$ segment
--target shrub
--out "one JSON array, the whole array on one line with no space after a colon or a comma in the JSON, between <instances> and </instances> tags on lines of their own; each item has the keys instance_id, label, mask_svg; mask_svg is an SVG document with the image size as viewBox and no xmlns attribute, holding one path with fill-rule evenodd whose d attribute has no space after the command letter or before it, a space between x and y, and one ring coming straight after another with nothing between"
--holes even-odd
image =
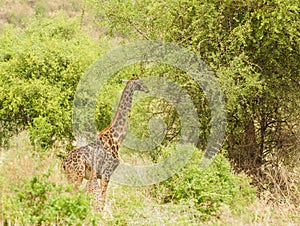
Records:
<instances>
[{"instance_id":1,"label":"shrub","mask_svg":"<svg viewBox=\"0 0 300 226\"><path fill-rule=\"evenodd\" d=\"M248 204L254 200L255 196L255 189L252 188L249 183L249 178L241 175L234 175L230 170L230 163L220 154L215 159L213 163L206 169L202 171L199 171L199 166L197 163L198 156L194 156L191 164L189 164L180 172L171 178L157 186L155 189L155 194L159 196L161 202L166 203L172 202L175 203L180 203L192 206L198 209L202 214L201 218L204 220L212 216L219 216L222 205L226 205L230 207L232 211L239 211Z\"/></svg>"},{"instance_id":2,"label":"shrub","mask_svg":"<svg viewBox=\"0 0 300 226\"><path fill-rule=\"evenodd\" d=\"M22 30L15 28L8 28L0 33L0 82L1 86L0 99L0 140L2 144L13 133L29 128L31 140L45 147L51 146L55 140L59 140L63 138L72 139L72 133L71 110L73 103L73 98L75 90L80 78L86 69L97 57L100 53L100 49L96 42L82 32L79 27L79 19L71 19L61 16L61 17L48 19L42 18L34 19L27 27Z\"/></svg>"},{"instance_id":3,"label":"shrub","mask_svg":"<svg viewBox=\"0 0 300 226\"><path fill-rule=\"evenodd\" d=\"M84 224L82 223L96 225L96 222L99 217L98 215L94 215L92 208L90 205L90 198L87 194L80 191L75 193L70 193L73 188L72 186L64 186L51 181L49 180L50 172L49 172L39 176L33 176L32 178L23 180L18 184L13 184L15 196L10 195L10 193L2 194L3 197L2 210L3 217L6 222L10 221L14 224L31 225L52 224L65 225Z\"/></svg>"}]
</instances>

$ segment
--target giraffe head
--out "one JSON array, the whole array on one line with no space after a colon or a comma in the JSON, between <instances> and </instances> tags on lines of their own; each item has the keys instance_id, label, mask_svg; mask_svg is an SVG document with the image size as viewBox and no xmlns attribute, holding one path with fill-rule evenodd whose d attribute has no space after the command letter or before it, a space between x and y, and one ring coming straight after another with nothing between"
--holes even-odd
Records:
<instances>
[{"instance_id":1,"label":"giraffe head","mask_svg":"<svg viewBox=\"0 0 300 226\"><path fill-rule=\"evenodd\" d=\"M143 80L136 77L134 79L128 80L123 80L123 82L129 85L129 84L133 86L133 90L147 92L145 93L149 93L149 91L148 87L144 84Z\"/></svg>"}]
</instances>

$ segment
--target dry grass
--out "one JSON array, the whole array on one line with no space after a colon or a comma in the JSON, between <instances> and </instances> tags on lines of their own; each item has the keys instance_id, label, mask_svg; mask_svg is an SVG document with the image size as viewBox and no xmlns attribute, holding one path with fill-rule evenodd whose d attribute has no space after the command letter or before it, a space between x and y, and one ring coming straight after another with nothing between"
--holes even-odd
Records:
<instances>
[{"instance_id":1,"label":"dry grass","mask_svg":"<svg viewBox=\"0 0 300 226\"><path fill-rule=\"evenodd\" d=\"M170 204L158 204L156 198L151 196L149 187L130 187L111 183L109 189L107 204L101 225L296 225L300 225L299 208L288 206L275 206L262 200L258 199L246 209L236 213L232 213L227 206L223 207L221 216L217 218L213 218L207 222L200 222L201 213L192 205L185 205L169 203ZM18 184L19 179L30 178L35 175L40 175L46 172L50 169L52 172L50 179L57 183L67 183L60 169L60 161L55 155L55 150L50 150L44 154L30 144L26 131L13 139L9 151L0 151L2 162L0 168L1 175L0 179L2 184L1 189L12 184Z\"/></svg>"},{"instance_id":2,"label":"dry grass","mask_svg":"<svg viewBox=\"0 0 300 226\"><path fill-rule=\"evenodd\" d=\"M53 181L61 183L66 183L66 180L60 169L60 164L54 153L44 153L31 145L28 136L27 132L24 132L19 135L13 138L10 143L11 143L9 150L3 150L0 152L2 157L1 170L1 176L5 176L3 183L12 184L18 184L20 180L27 178L31 178L36 175L41 175L48 172L49 170L53 170L58 173L52 173L50 179ZM2 184L1 188L6 187L5 184Z\"/></svg>"},{"instance_id":3,"label":"dry grass","mask_svg":"<svg viewBox=\"0 0 300 226\"><path fill-rule=\"evenodd\" d=\"M250 205L239 213L232 213L227 205L222 207L222 214L218 217L214 217L207 222L202 222L198 219L202 216L196 209L195 206L189 205L171 204L173 203L159 205L154 198L147 195L146 189L127 187L114 184L110 186L110 190L108 204L106 208L106 220L105 224L114 225L118 222L122 222L128 225L205 225L209 226L218 225L225 225L232 226L230 225L242 226L246 225L251 226L255 225L260 226L276 225L281 226L295 226L300 225L300 220L299 209L291 208L288 206L274 206L261 199L257 199L254 203Z\"/></svg>"},{"instance_id":4,"label":"dry grass","mask_svg":"<svg viewBox=\"0 0 300 226\"><path fill-rule=\"evenodd\" d=\"M66 16L72 17L76 17L80 19L80 25L83 30L92 37L97 40L103 36L99 35L106 32L102 31L99 27L95 25L93 16L90 15L89 11L92 10L85 1L81 0L50 0L52 1L44 0L0 0L0 30L11 24L15 25L15 26L24 28L29 22L30 24L31 19L37 16L48 17L52 18L58 16L62 14ZM119 41L117 38L111 41L118 43Z\"/></svg>"},{"instance_id":5,"label":"dry grass","mask_svg":"<svg viewBox=\"0 0 300 226\"><path fill-rule=\"evenodd\" d=\"M104 220L101 225L280 225L300 225L300 211L299 206L294 206L288 202L276 206L271 202L266 201L273 197L273 200L277 198L277 194L265 193L258 199L244 210L239 213L232 213L227 206L223 207L222 215L217 218L213 218L208 222L199 222L200 214L193 205L182 205L170 203L162 205L157 203L156 199L150 195L149 188L145 187L129 187L111 183L109 189L107 205L104 214ZM20 180L45 173L49 170L53 172L50 177L51 180L57 183L67 184L66 180L60 169L60 161L56 156L57 150L50 150L46 153L41 152L38 148L31 145L28 138L28 134L25 132L15 137L11 140L11 146L8 151L0 150L0 197L3 192L5 187L10 187L11 184L18 184ZM26 23L33 16L37 14L42 14L46 16L55 16L59 11L63 11L66 15L73 16L80 16L83 12L82 0L0 0L0 30L9 24L21 25ZM272 172L273 169L264 169L271 182L277 178L283 178L283 184L292 182L286 169L282 168L278 171ZM85 15L85 21L87 29L91 30L88 24L88 15ZM300 188L299 181L293 181L294 185ZM97 32L93 31L93 35L98 36ZM292 198L299 201L299 197ZM299 175L299 169L295 174ZM279 193L282 189L278 188ZM14 195L13 190L10 194ZM287 195L292 192L288 191Z\"/></svg>"},{"instance_id":6,"label":"dry grass","mask_svg":"<svg viewBox=\"0 0 300 226\"><path fill-rule=\"evenodd\" d=\"M52 1L42 0L0 0L0 29L3 28L9 24L13 24L19 26L26 24L30 19L32 17L36 15L49 16L53 16L59 12L59 11L63 11L67 16L73 16L80 15L82 11L82 1L70 0L50 0Z\"/></svg>"},{"instance_id":7,"label":"dry grass","mask_svg":"<svg viewBox=\"0 0 300 226\"><path fill-rule=\"evenodd\" d=\"M273 206L272 204L268 204L265 200L261 199L257 199L253 204L249 205L241 214L237 215L232 214L228 208L224 208L223 211L222 217L218 219L213 219L205 225L235 225L262 226L275 225L282 226L284 225L289 226L300 225L300 221L299 210L285 206Z\"/></svg>"}]
</instances>

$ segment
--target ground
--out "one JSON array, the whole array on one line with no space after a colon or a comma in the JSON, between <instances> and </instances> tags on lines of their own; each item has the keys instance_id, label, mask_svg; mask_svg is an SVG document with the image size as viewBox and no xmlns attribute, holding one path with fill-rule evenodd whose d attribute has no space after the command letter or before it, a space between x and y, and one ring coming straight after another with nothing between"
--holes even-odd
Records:
<instances>
[{"instance_id":1,"label":"ground","mask_svg":"<svg viewBox=\"0 0 300 226\"><path fill-rule=\"evenodd\" d=\"M227 206L223 206L221 215L218 217L213 217L209 220L205 222L199 220L200 212L192 205L170 203L166 204L162 204L154 197L150 193L151 187L132 187L111 183L108 190L107 204L101 219L101 225L200 225L288 225L295 226L300 224L300 218L295 208L290 208L287 206L273 206L267 203L262 199L258 199L244 210L239 213L232 213ZM38 148L31 145L26 131L12 139L10 150L2 150L0 153L0 181L2 182L0 188L2 194L4 194L4 186L12 186L12 184L18 184L19 179L29 178L49 171L53 172L50 176L50 181L67 186L68 183L60 168L60 161L55 154L56 150L48 150L48 153L42 152L37 152L33 155L33 150L38 151ZM0 225L5 223L0 214ZM11 195L16 195L14 190ZM82 190L86 186L83 183Z\"/></svg>"}]
</instances>

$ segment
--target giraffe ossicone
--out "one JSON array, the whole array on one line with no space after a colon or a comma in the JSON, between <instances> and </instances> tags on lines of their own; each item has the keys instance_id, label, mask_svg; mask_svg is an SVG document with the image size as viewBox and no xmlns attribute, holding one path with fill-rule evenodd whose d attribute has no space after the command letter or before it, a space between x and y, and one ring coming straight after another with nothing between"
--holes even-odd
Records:
<instances>
[{"instance_id":1,"label":"giraffe ossicone","mask_svg":"<svg viewBox=\"0 0 300 226\"><path fill-rule=\"evenodd\" d=\"M132 105L133 96L135 91L142 91L148 93L149 90L142 80L135 77L135 78L127 81L120 100L118 106L117 110L112 121L109 126L100 132L95 140L88 144L72 151L65 157L62 163L62 167L71 183L75 183L76 190L81 184L83 180L87 178L86 191L95 195L95 204L94 206L96 211L102 211L105 205L106 194L109 181L111 176L119 164L119 148L126 135L127 129L127 121ZM99 187L98 179L101 179Z\"/></svg>"}]
</instances>

